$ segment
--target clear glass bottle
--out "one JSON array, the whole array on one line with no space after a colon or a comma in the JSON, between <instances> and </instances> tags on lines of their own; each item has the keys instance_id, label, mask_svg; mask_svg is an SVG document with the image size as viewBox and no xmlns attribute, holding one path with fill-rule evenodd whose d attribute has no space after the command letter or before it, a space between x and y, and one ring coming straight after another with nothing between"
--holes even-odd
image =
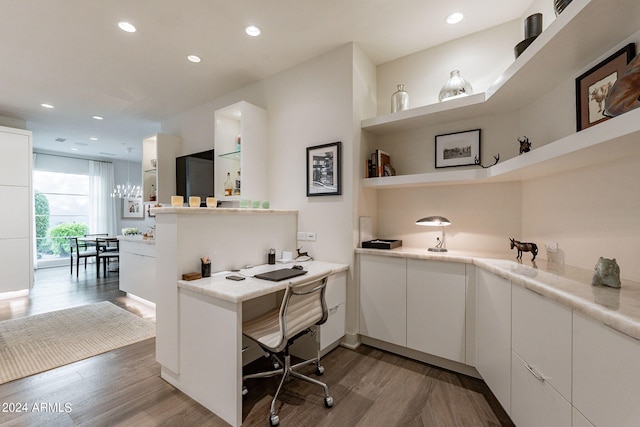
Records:
<instances>
[{"instance_id":1,"label":"clear glass bottle","mask_svg":"<svg viewBox=\"0 0 640 427\"><path fill-rule=\"evenodd\" d=\"M408 93L404 89L404 84L400 84L396 86L398 90L392 94L391 101L391 113L408 109L408 105L409 99Z\"/></svg>"},{"instance_id":2,"label":"clear glass bottle","mask_svg":"<svg viewBox=\"0 0 640 427\"><path fill-rule=\"evenodd\" d=\"M442 101L459 97L466 96L473 94L473 90L471 84L467 80L460 76L459 70L454 70L450 72L450 77L449 79L442 88L439 94L439 100Z\"/></svg>"},{"instance_id":3,"label":"clear glass bottle","mask_svg":"<svg viewBox=\"0 0 640 427\"><path fill-rule=\"evenodd\" d=\"M151 190L149 194L149 201L156 201L157 197L157 194L155 189L155 185L153 184L151 184Z\"/></svg>"},{"instance_id":4,"label":"clear glass bottle","mask_svg":"<svg viewBox=\"0 0 640 427\"><path fill-rule=\"evenodd\" d=\"M234 195L241 195L241 173L239 169L237 172L237 177L235 181L235 186L233 192Z\"/></svg>"},{"instance_id":5,"label":"clear glass bottle","mask_svg":"<svg viewBox=\"0 0 640 427\"><path fill-rule=\"evenodd\" d=\"M227 175L227 177L224 183L224 192L225 196L232 196L233 190L233 185L231 179L230 172L228 172Z\"/></svg>"}]
</instances>

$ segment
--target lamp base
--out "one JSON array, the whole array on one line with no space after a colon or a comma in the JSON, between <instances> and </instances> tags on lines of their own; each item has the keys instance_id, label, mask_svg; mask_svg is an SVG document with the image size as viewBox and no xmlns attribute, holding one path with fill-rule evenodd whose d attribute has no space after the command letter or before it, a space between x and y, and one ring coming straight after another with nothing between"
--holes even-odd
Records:
<instances>
[{"instance_id":1,"label":"lamp base","mask_svg":"<svg viewBox=\"0 0 640 427\"><path fill-rule=\"evenodd\" d=\"M431 247L433 248L428 248L428 251L437 252L447 252L447 249L445 248Z\"/></svg>"}]
</instances>

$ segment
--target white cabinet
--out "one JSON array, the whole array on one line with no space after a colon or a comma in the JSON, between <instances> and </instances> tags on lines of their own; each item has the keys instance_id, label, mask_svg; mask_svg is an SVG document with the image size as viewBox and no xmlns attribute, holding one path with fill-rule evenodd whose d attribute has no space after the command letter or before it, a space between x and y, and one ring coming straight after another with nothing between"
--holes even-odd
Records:
<instances>
[{"instance_id":1,"label":"white cabinet","mask_svg":"<svg viewBox=\"0 0 640 427\"><path fill-rule=\"evenodd\" d=\"M571 426L571 363L572 313L570 309L517 285L512 285L512 363L511 418L517 426Z\"/></svg>"},{"instance_id":2,"label":"white cabinet","mask_svg":"<svg viewBox=\"0 0 640 427\"><path fill-rule=\"evenodd\" d=\"M143 201L150 201L150 192L155 189L157 196L156 202L169 204L171 201L171 196L176 194L176 157L180 156L181 146L181 139L176 136L165 134L157 134L143 139L142 166L143 180L142 191Z\"/></svg>"},{"instance_id":3,"label":"white cabinet","mask_svg":"<svg viewBox=\"0 0 640 427\"><path fill-rule=\"evenodd\" d=\"M510 413L511 379L511 286L510 282L484 270L478 269L477 275L476 337L477 345L476 359L477 363L477 369L507 413Z\"/></svg>"},{"instance_id":4,"label":"white cabinet","mask_svg":"<svg viewBox=\"0 0 640 427\"><path fill-rule=\"evenodd\" d=\"M406 315L406 259L400 258L361 254L360 261L360 333L366 336L402 346L406 346L406 334L407 330Z\"/></svg>"},{"instance_id":5,"label":"white cabinet","mask_svg":"<svg viewBox=\"0 0 640 427\"><path fill-rule=\"evenodd\" d=\"M638 426L640 422L640 370L637 365L640 360L640 342L605 326L574 311L573 320L573 406L596 427L613 427Z\"/></svg>"},{"instance_id":6,"label":"white cabinet","mask_svg":"<svg viewBox=\"0 0 640 427\"><path fill-rule=\"evenodd\" d=\"M407 347L458 362L465 363L465 312L466 302L465 265L460 263L408 259L407 267Z\"/></svg>"},{"instance_id":7,"label":"white cabinet","mask_svg":"<svg viewBox=\"0 0 640 427\"><path fill-rule=\"evenodd\" d=\"M32 149L31 132L4 127L0 127L0 200L11 200L10 205L3 206L3 211L0 215L0 293L30 289L33 279L32 232L32 208L31 167Z\"/></svg>"},{"instance_id":8,"label":"white cabinet","mask_svg":"<svg viewBox=\"0 0 640 427\"><path fill-rule=\"evenodd\" d=\"M156 299L156 267L155 244L151 243L122 240L119 243L120 247L119 268L119 284L120 290L134 295L154 303Z\"/></svg>"},{"instance_id":9,"label":"white cabinet","mask_svg":"<svg viewBox=\"0 0 640 427\"><path fill-rule=\"evenodd\" d=\"M267 138L266 131L267 117L266 110L246 102L242 101L215 111L215 126L214 130L215 150L215 175L214 184L216 197L220 200L236 200L240 199L263 200L267 197ZM234 185L239 171L241 179L240 193L225 197L224 185L228 173Z\"/></svg>"}]
</instances>

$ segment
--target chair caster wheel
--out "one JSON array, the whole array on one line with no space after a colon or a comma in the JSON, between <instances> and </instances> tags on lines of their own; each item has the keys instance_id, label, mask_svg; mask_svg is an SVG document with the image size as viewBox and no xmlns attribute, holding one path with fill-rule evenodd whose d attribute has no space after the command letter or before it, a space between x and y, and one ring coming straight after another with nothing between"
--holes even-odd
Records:
<instances>
[{"instance_id":1,"label":"chair caster wheel","mask_svg":"<svg viewBox=\"0 0 640 427\"><path fill-rule=\"evenodd\" d=\"M269 418L269 423L271 427L274 427L279 425L279 416L275 414L271 414Z\"/></svg>"},{"instance_id":2,"label":"chair caster wheel","mask_svg":"<svg viewBox=\"0 0 640 427\"><path fill-rule=\"evenodd\" d=\"M248 390L246 386L243 386L242 391L242 395L243 397L248 395Z\"/></svg>"},{"instance_id":3,"label":"chair caster wheel","mask_svg":"<svg viewBox=\"0 0 640 427\"><path fill-rule=\"evenodd\" d=\"M315 372L318 376L322 376L324 372L324 367L320 365L318 367L317 365Z\"/></svg>"},{"instance_id":4,"label":"chair caster wheel","mask_svg":"<svg viewBox=\"0 0 640 427\"><path fill-rule=\"evenodd\" d=\"M324 404L326 408L330 408L333 407L334 403L333 397L329 396L324 398Z\"/></svg>"}]
</instances>

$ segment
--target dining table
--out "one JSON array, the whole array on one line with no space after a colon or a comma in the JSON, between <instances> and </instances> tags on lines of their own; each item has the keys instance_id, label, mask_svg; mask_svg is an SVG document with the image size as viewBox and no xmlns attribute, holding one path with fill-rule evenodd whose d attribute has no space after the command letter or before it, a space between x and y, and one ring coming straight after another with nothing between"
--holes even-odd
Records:
<instances>
[{"instance_id":1,"label":"dining table","mask_svg":"<svg viewBox=\"0 0 640 427\"><path fill-rule=\"evenodd\" d=\"M117 236L101 235L88 235L83 237L78 237L78 242L84 244L87 248L92 247L96 248L96 270L97 277L99 277L100 267L100 253L110 252L117 253L119 249L119 243ZM112 272L118 272L117 268L109 271ZM112 255L108 258L114 258L118 255ZM106 264L104 264L105 272L106 274Z\"/></svg>"}]
</instances>

